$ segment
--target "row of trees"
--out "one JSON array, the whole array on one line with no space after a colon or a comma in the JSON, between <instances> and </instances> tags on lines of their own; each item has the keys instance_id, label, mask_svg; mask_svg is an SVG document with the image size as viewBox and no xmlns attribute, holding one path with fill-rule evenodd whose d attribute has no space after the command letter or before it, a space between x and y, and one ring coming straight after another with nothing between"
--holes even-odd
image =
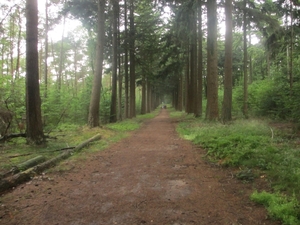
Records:
<instances>
[{"instance_id":1,"label":"row of trees","mask_svg":"<svg viewBox=\"0 0 300 225\"><path fill-rule=\"evenodd\" d=\"M27 132L28 138L39 144L43 139L43 129L50 130L59 123L67 123L86 124L93 128L100 124L135 117L137 111L143 114L149 112L163 100L171 99L176 109L183 110L198 117L202 116L204 102L206 104L205 117L210 120L216 120L221 117L224 122L231 120L233 108L238 104L246 118L253 108L253 95L249 94L248 85L258 80L275 79L274 70L281 78L281 84L288 82L288 93L284 92L281 96L289 95L289 99L296 99L298 79L297 67L298 35L297 25L299 21L297 1L262 1L247 0L205 1L201 0L175 1L93 0L82 1L78 0L50 1L45 0L45 11L37 16L37 0L27 0L25 5L16 1L1 5L1 12L4 19L1 20L1 93L1 108L6 107L15 114L15 127L22 122L22 115L26 115ZM51 40L50 32L60 21L63 30L69 24L65 22L68 18L81 20L83 26L72 33L62 35L61 39L57 41ZM224 19L226 26L225 38L220 34L218 26ZM274 112L274 104L278 106L282 98L271 98ZM28 16L26 30L22 18L26 11ZM289 112L297 110L297 104L290 104ZM33 129L37 133L30 134L30 130L38 125L39 129ZM251 43L254 38L260 40L255 44ZM233 94L237 90L241 94ZM25 51L25 36L27 41Z\"/></svg>"},{"instance_id":2,"label":"row of trees","mask_svg":"<svg viewBox=\"0 0 300 225\"><path fill-rule=\"evenodd\" d=\"M295 48L298 35L296 28L299 21L299 3L295 1L254 1L249 0L233 1L229 0L223 1L189 1L179 1L172 6L174 13L173 27L167 37L174 40L169 42L170 56L173 51L173 60L168 59L167 63L172 64L172 60L176 61L179 53L181 57L181 69L172 71L177 79L177 83L173 90L173 103L177 109L182 110L183 104L187 113L192 113L196 116L201 116L202 110L202 92L207 97L206 112L205 117L210 120L216 120L221 117L224 122L231 120L232 116L232 91L235 86L243 84L243 113L245 117L249 117L248 85L254 81L271 77L271 66L276 65L287 70L288 78L291 90L295 80L293 62L295 58ZM225 41L217 31L218 16L217 11L225 12L225 18L219 14L226 24ZM279 50L287 53L284 59L277 58ZM250 42L255 38L261 41L254 45ZM219 89L223 90L222 99L218 99L220 95Z\"/></svg>"}]
</instances>

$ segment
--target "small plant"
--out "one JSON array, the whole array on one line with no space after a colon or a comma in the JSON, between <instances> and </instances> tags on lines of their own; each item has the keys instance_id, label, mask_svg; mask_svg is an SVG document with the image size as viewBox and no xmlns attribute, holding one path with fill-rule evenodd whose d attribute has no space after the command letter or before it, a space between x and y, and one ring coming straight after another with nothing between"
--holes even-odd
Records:
<instances>
[{"instance_id":1,"label":"small plant","mask_svg":"<svg viewBox=\"0 0 300 225\"><path fill-rule=\"evenodd\" d=\"M259 193L256 190L250 197L251 200L260 204L264 205L267 209L269 214L272 218L280 220L286 225L296 225L300 224L300 221L298 217L299 213L299 203L295 197L295 196L289 198L278 193L273 194L264 191Z\"/></svg>"}]
</instances>

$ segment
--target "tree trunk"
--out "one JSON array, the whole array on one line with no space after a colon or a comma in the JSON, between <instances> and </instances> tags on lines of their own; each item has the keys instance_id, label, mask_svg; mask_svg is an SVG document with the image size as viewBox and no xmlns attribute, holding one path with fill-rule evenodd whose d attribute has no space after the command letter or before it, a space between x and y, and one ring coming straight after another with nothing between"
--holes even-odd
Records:
<instances>
[{"instance_id":1,"label":"tree trunk","mask_svg":"<svg viewBox=\"0 0 300 225\"><path fill-rule=\"evenodd\" d=\"M253 81L253 65L252 60L252 56L250 53L249 58L249 83L251 84ZM251 49L252 44L251 39L251 33L250 31L249 38L249 46Z\"/></svg>"},{"instance_id":2,"label":"tree trunk","mask_svg":"<svg viewBox=\"0 0 300 225\"><path fill-rule=\"evenodd\" d=\"M130 115L129 117L131 118L136 117L136 108L135 85L135 36L134 17L134 0L130 0L130 39L129 43L130 53Z\"/></svg>"},{"instance_id":3,"label":"tree trunk","mask_svg":"<svg viewBox=\"0 0 300 225\"><path fill-rule=\"evenodd\" d=\"M293 75L293 53L294 49L293 42L294 42L293 38L294 34L293 23L294 23L293 18L293 2L290 2L290 30L291 28L290 37L290 49L289 66L289 74L290 88L292 91L293 87L294 80Z\"/></svg>"},{"instance_id":4,"label":"tree trunk","mask_svg":"<svg viewBox=\"0 0 300 225\"><path fill-rule=\"evenodd\" d=\"M125 38L124 43L125 47L124 49L125 53L124 58L124 64L125 87L125 118L128 118L129 116L130 109L129 106L129 78L128 61L129 61L128 56L128 28L127 23L128 25L127 10L127 0L124 0L124 26Z\"/></svg>"},{"instance_id":5,"label":"tree trunk","mask_svg":"<svg viewBox=\"0 0 300 225\"><path fill-rule=\"evenodd\" d=\"M39 84L38 52L38 13L37 0L26 0L26 17L27 21L26 26L26 124L26 131L27 139L28 143L37 144L42 144L44 141L44 137L42 124L41 111L41 104Z\"/></svg>"},{"instance_id":6,"label":"tree trunk","mask_svg":"<svg viewBox=\"0 0 300 225\"><path fill-rule=\"evenodd\" d=\"M192 102L191 95L192 91L191 84L191 73L190 69L191 69L190 65L191 57L190 51L190 47L189 44L187 48L186 61L186 81L185 85L186 89L186 101L185 112L188 113L192 113Z\"/></svg>"},{"instance_id":7,"label":"tree trunk","mask_svg":"<svg viewBox=\"0 0 300 225\"><path fill-rule=\"evenodd\" d=\"M141 112L142 116L144 114L146 114L146 80L144 72L142 75L142 95L141 108Z\"/></svg>"},{"instance_id":8,"label":"tree trunk","mask_svg":"<svg viewBox=\"0 0 300 225\"><path fill-rule=\"evenodd\" d=\"M45 5L45 38L45 47L44 70L44 84L45 88L44 92L44 96L45 100L47 98L48 80L48 50L49 52L48 45L48 33L49 27L48 10L48 0L46 0Z\"/></svg>"},{"instance_id":9,"label":"tree trunk","mask_svg":"<svg viewBox=\"0 0 300 225\"><path fill-rule=\"evenodd\" d=\"M232 118L232 0L226 0L225 5L226 24L225 45L225 71L224 88L223 107L222 120L225 122L230 121Z\"/></svg>"},{"instance_id":10,"label":"tree trunk","mask_svg":"<svg viewBox=\"0 0 300 225\"><path fill-rule=\"evenodd\" d=\"M244 0L244 5L243 24L243 38L244 48L243 46L244 54L244 64L243 68L244 76L244 91L243 108L243 113L246 119L247 117L248 119L248 78L247 63L248 59L247 54L247 30L246 5L246 0Z\"/></svg>"},{"instance_id":11,"label":"tree trunk","mask_svg":"<svg viewBox=\"0 0 300 225\"><path fill-rule=\"evenodd\" d=\"M15 71L15 79L19 79L20 73L20 66L21 50L22 33L22 22L21 13L19 9L17 10L18 12L18 29L19 29L18 33L17 50L17 59Z\"/></svg>"},{"instance_id":12,"label":"tree trunk","mask_svg":"<svg viewBox=\"0 0 300 225\"><path fill-rule=\"evenodd\" d=\"M63 28L61 40L60 53L59 67L59 71L57 80L58 84L58 91L62 90L61 89L62 82L63 78L62 75L64 64L64 58L65 60L64 53L65 55L64 50L64 39L65 23L65 15L63 18Z\"/></svg>"},{"instance_id":13,"label":"tree trunk","mask_svg":"<svg viewBox=\"0 0 300 225\"><path fill-rule=\"evenodd\" d=\"M151 93L151 81L150 83L149 78L147 78L147 113L150 113L152 111L151 108L151 100L152 102Z\"/></svg>"},{"instance_id":14,"label":"tree trunk","mask_svg":"<svg viewBox=\"0 0 300 225\"><path fill-rule=\"evenodd\" d=\"M121 66L123 63L123 58L121 56L120 52L118 52L118 118L116 118L120 121L122 121L123 117L122 102L123 84L123 75L122 71ZM120 46L120 17L118 20L118 46Z\"/></svg>"},{"instance_id":15,"label":"tree trunk","mask_svg":"<svg viewBox=\"0 0 300 225\"><path fill-rule=\"evenodd\" d=\"M191 73L191 97L190 95L191 101L191 114L192 112L195 116L197 113L197 98L198 100L197 91L197 45L197 21L196 10L192 9L191 22L192 35L191 38L191 57L190 61Z\"/></svg>"},{"instance_id":16,"label":"tree trunk","mask_svg":"<svg viewBox=\"0 0 300 225\"><path fill-rule=\"evenodd\" d=\"M48 92L48 65L49 47L49 41L48 36L49 26L48 7L48 0L46 0L45 3L45 44L44 49L45 47L44 60L44 99L43 101L47 102ZM44 107L43 122L44 127L47 123L47 118L48 104L46 104L46 106Z\"/></svg>"},{"instance_id":17,"label":"tree trunk","mask_svg":"<svg viewBox=\"0 0 300 225\"><path fill-rule=\"evenodd\" d=\"M202 38L203 34L202 29L202 1L200 0L198 0L198 64L197 91L197 104L195 117L201 117L202 115L202 101L203 95L202 97L203 77L203 60L202 47L203 49L202 42Z\"/></svg>"},{"instance_id":18,"label":"tree trunk","mask_svg":"<svg viewBox=\"0 0 300 225\"><path fill-rule=\"evenodd\" d=\"M183 82L182 73L180 72L179 71L180 75L179 73L178 87L178 91L177 98L178 96L177 105L178 103L177 109L178 111L182 111L183 109Z\"/></svg>"},{"instance_id":19,"label":"tree trunk","mask_svg":"<svg viewBox=\"0 0 300 225\"><path fill-rule=\"evenodd\" d=\"M96 62L93 86L92 89L91 99L89 109L88 124L92 129L92 127L96 127L100 125L99 120L100 102L100 98L102 82L102 74L103 66L105 33L105 0L98 0L98 24L97 43Z\"/></svg>"},{"instance_id":20,"label":"tree trunk","mask_svg":"<svg viewBox=\"0 0 300 225\"><path fill-rule=\"evenodd\" d=\"M206 118L209 120L217 120L219 116L218 107L218 81L217 58L217 11L216 0L211 0L207 2L207 21L208 19L207 25L208 29L207 34L207 101Z\"/></svg>"},{"instance_id":21,"label":"tree trunk","mask_svg":"<svg viewBox=\"0 0 300 225\"><path fill-rule=\"evenodd\" d=\"M113 123L117 121L117 79L118 59L118 19L119 9L118 0L112 0L113 8L113 41L112 46L113 50L112 63L112 90L111 97L110 116L110 122Z\"/></svg>"}]
</instances>

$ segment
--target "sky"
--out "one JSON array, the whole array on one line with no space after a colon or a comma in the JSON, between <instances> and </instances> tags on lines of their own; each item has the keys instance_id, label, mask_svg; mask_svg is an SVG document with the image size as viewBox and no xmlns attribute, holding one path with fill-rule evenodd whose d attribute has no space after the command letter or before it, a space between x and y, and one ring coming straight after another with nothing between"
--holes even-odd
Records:
<instances>
[{"instance_id":1,"label":"sky","mask_svg":"<svg viewBox=\"0 0 300 225\"><path fill-rule=\"evenodd\" d=\"M64 36L66 37L68 33L74 31L77 27L81 26L81 22L78 20L73 19L71 20L67 18L66 17L65 23L65 27L62 20L59 24L55 25L54 29L49 31L48 35L49 39L53 41L54 42L61 40L63 33L64 30ZM40 16L45 17L45 6L46 0L38 0L38 4L39 14ZM57 0L56 0L56 2L60 2ZM55 2L54 0L51 1ZM48 0L49 3L50 0Z\"/></svg>"}]
</instances>

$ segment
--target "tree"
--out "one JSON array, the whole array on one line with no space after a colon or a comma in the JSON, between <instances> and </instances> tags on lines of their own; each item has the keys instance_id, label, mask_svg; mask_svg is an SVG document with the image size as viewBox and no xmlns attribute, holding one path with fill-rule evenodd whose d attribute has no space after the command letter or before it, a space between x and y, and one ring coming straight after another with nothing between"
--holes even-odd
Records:
<instances>
[{"instance_id":1,"label":"tree","mask_svg":"<svg viewBox=\"0 0 300 225\"><path fill-rule=\"evenodd\" d=\"M96 63L95 69L94 80L92 90L90 105L89 110L88 123L90 127L95 127L100 125L99 120L100 101L100 97L102 82L103 58L104 60L104 51L105 29L105 0L98 0L98 19L97 42Z\"/></svg>"},{"instance_id":2,"label":"tree","mask_svg":"<svg viewBox=\"0 0 300 225\"><path fill-rule=\"evenodd\" d=\"M110 122L116 122L117 120L117 78L118 58L118 23L119 11L119 7L118 0L112 0L113 10L113 41L112 46L113 50L112 59L112 91L111 98L110 117Z\"/></svg>"},{"instance_id":3,"label":"tree","mask_svg":"<svg viewBox=\"0 0 300 225\"><path fill-rule=\"evenodd\" d=\"M232 117L232 111L231 113L232 107L232 0L226 0L225 5L226 24L225 45L225 69L224 90L223 107L222 118L223 122L231 121Z\"/></svg>"},{"instance_id":4,"label":"tree","mask_svg":"<svg viewBox=\"0 0 300 225\"><path fill-rule=\"evenodd\" d=\"M26 26L26 126L27 124L26 130L27 142L35 144L42 144L44 141L44 137L42 124L41 111L41 103L39 85L39 78L38 55L38 48L37 50L38 42L38 13L37 0L26 0L26 17L27 21Z\"/></svg>"},{"instance_id":5,"label":"tree","mask_svg":"<svg viewBox=\"0 0 300 225\"><path fill-rule=\"evenodd\" d=\"M207 99L206 118L209 120L217 120L219 115L218 108L218 78L217 55L217 7L216 0L211 0L207 2L207 60Z\"/></svg>"},{"instance_id":6,"label":"tree","mask_svg":"<svg viewBox=\"0 0 300 225\"><path fill-rule=\"evenodd\" d=\"M203 37L202 26L202 1L200 0L198 0L198 59L198 66L197 89L197 103L195 116L197 117L201 117L202 115L202 93L203 87L202 89L203 83L203 55L202 50L203 52L202 46L202 42L203 40L202 35Z\"/></svg>"},{"instance_id":7,"label":"tree","mask_svg":"<svg viewBox=\"0 0 300 225\"><path fill-rule=\"evenodd\" d=\"M129 27L130 25L129 32L130 39L129 43L129 47L130 65L130 88L129 92L130 96L130 111L129 118L137 117L136 116L136 107L135 86L136 88L135 81L136 83L135 76L135 36L134 17L134 0L130 0L130 22Z\"/></svg>"},{"instance_id":8,"label":"tree","mask_svg":"<svg viewBox=\"0 0 300 225\"><path fill-rule=\"evenodd\" d=\"M128 26L127 5L127 0L124 0L124 74L125 80L124 78L125 86L124 84L125 88L125 118L128 118L130 113L129 100L129 81L128 60L129 62L128 55Z\"/></svg>"},{"instance_id":9,"label":"tree","mask_svg":"<svg viewBox=\"0 0 300 225\"><path fill-rule=\"evenodd\" d=\"M243 0L244 2L243 22L243 40L244 62L243 72L244 74L244 97L243 104L244 102L243 109L243 113L246 118L248 117L248 73L247 68L248 66L247 48L247 24L246 5L246 0Z\"/></svg>"}]
</instances>

